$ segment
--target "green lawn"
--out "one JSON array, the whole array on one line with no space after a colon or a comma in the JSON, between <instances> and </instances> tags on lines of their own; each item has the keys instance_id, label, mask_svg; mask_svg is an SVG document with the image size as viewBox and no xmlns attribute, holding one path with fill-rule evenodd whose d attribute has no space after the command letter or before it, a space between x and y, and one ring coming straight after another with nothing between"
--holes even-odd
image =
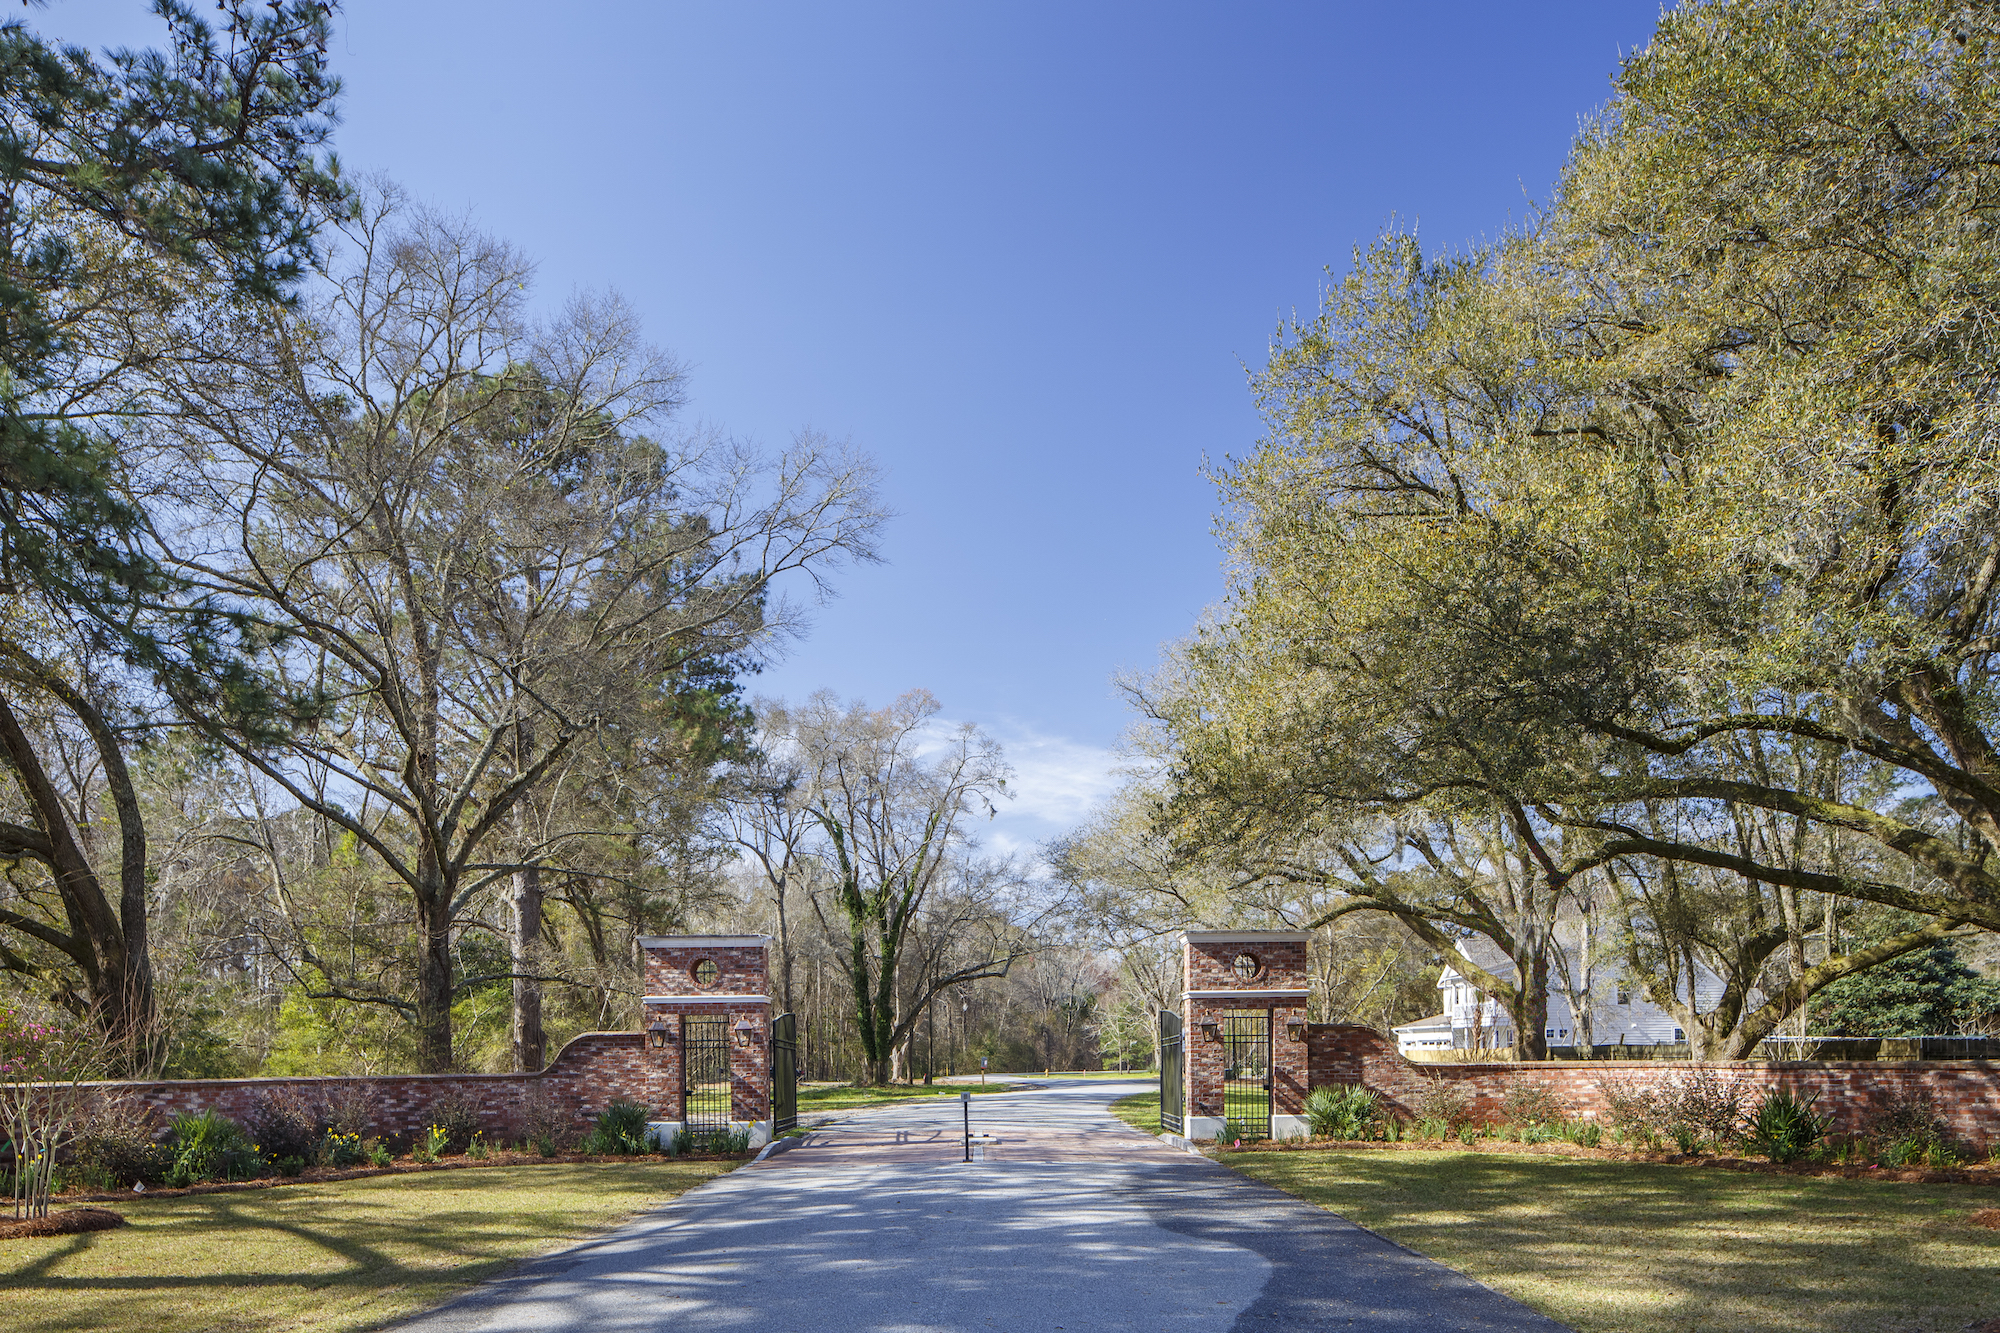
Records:
<instances>
[{"instance_id":1,"label":"green lawn","mask_svg":"<svg viewBox=\"0 0 2000 1333\"><path fill-rule=\"evenodd\" d=\"M1972 1227L1966 1220L1972 1210L2000 1205L2000 1188L1761 1175L1661 1165L1483 1153L1331 1150L1222 1154L1219 1160L1452 1266L1583 1333L1737 1333L1748 1329L1808 1333L1958 1333L1972 1320L2000 1316L2000 1232Z\"/></svg>"},{"instance_id":2,"label":"green lawn","mask_svg":"<svg viewBox=\"0 0 2000 1333\"><path fill-rule=\"evenodd\" d=\"M985 1085L907 1086L857 1087L845 1084L803 1085L797 1091L797 1110L802 1114L859 1109L893 1104L900 1101L948 1096L955 1097L962 1091L977 1095L1009 1092L1023 1086L1015 1082L1004 1082L996 1080Z\"/></svg>"},{"instance_id":3,"label":"green lawn","mask_svg":"<svg viewBox=\"0 0 2000 1333\"><path fill-rule=\"evenodd\" d=\"M1120 1098L1112 1102L1109 1108L1114 1115L1132 1127L1153 1134L1159 1134L1160 1094L1157 1088L1152 1091Z\"/></svg>"},{"instance_id":4,"label":"green lawn","mask_svg":"<svg viewBox=\"0 0 2000 1333\"><path fill-rule=\"evenodd\" d=\"M165 1333L169 1330L341 1333L377 1327L493 1276L518 1259L560 1248L729 1170L735 1162L664 1162L483 1168L116 1203L131 1226L77 1236L0 1241L0 1307L8 1333L87 1329L99 1333Z\"/></svg>"}]
</instances>

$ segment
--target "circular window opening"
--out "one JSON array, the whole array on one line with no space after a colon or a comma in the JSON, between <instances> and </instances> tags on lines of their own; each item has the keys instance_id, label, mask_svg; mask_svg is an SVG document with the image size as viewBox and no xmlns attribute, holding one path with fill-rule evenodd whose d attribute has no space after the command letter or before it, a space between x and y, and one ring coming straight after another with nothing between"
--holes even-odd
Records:
<instances>
[{"instance_id":1,"label":"circular window opening","mask_svg":"<svg viewBox=\"0 0 2000 1333\"><path fill-rule=\"evenodd\" d=\"M719 967L712 959L702 959L695 964L691 971L692 978L698 985L706 988L715 985L719 976Z\"/></svg>"},{"instance_id":2,"label":"circular window opening","mask_svg":"<svg viewBox=\"0 0 2000 1333\"><path fill-rule=\"evenodd\" d=\"M1252 953L1244 952L1236 955L1231 964L1232 970L1238 978L1247 981L1255 977L1261 969L1258 959Z\"/></svg>"}]
</instances>

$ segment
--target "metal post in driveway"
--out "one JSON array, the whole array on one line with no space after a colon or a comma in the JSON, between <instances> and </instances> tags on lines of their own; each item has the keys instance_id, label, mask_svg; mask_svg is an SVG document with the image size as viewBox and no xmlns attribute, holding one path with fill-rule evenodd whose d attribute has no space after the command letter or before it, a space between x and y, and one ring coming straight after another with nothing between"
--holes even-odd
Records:
<instances>
[{"instance_id":1,"label":"metal post in driveway","mask_svg":"<svg viewBox=\"0 0 2000 1333\"><path fill-rule=\"evenodd\" d=\"M967 1092L961 1092L961 1099L964 1116L964 1162L971 1162L970 1149L969 1108L971 1094Z\"/></svg>"}]
</instances>

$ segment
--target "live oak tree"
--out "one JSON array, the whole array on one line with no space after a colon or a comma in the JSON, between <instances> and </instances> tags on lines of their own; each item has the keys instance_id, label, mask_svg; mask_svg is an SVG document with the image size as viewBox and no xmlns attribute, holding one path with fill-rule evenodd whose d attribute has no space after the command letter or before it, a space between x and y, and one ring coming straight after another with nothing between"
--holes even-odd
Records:
<instances>
[{"instance_id":1,"label":"live oak tree","mask_svg":"<svg viewBox=\"0 0 2000 1333\"><path fill-rule=\"evenodd\" d=\"M565 858L605 832L603 806L553 799L553 784L588 758L636 753L628 742L690 678L692 664L754 649L785 629L791 612L771 585L791 571L818 579L843 558L869 559L880 515L867 462L809 435L773 462L711 434L659 438L683 394L680 368L641 342L632 315L614 299L575 299L554 319L536 324L523 311L530 269L517 254L460 224L421 214L403 216L393 192L374 195L342 228L347 247L325 292L295 316L222 317L212 332L234 352L159 378L172 432L213 482L207 512L242 518L190 532L178 555L185 575L288 635L261 660L276 688L319 706L314 721L273 739L248 737L186 700L209 734L305 809L343 830L406 897L415 940L410 984L350 975L299 940L301 976L315 992L384 1007L408 1019L423 1070L451 1067L453 1002L494 982L534 980L538 875L586 872ZM514 957L496 968L461 970L456 959L468 912L506 883L514 888ZM517 1015L522 1060L538 1059L532 1015Z\"/></svg>"},{"instance_id":2,"label":"live oak tree","mask_svg":"<svg viewBox=\"0 0 2000 1333\"><path fill-rule=\"evenodd\" d=\"M0 535L0 589L17 600L0 640L0 743L18 808L0 831L0 849L29 893L0 913L18 948L0 941L0 967L31 973L67 1007L92 1013L129 1069L144 1067L156 1053L146 902L147 837L125 755L139 733L113 697L152 676L175 676L182 691L233 696L238 711L255 702L235 655L241 626L165 570L146 541L148 491L121 423L138 370L164 356L199 354L173 337L173 312L188 300L283 301L310 262L321 206L341 197L331 160L315 155L333 120L338 84L325 70L331 4L224 0L219 31L174 0L158 0L169 49L113 52L106 60L44 38L17 19L0 26ZM116 833L98 839L72 803L82 794L53 767L49 727L88 738ZM45 887L57 908L46 912L32 900Z\"/></svg>"},{"instance_id":3,"label":"live oak tree","mask_svg":"<svg viewBox=\"0 0 2000 1333\"><path fill-rule=\"evenodd\" d=\"M1970 926L2000 930L1999 793L1990 727L2000 515L1994 503L1995 246L1998 27L1984 8L1738 0L1676 9L1619 74L1617 99L1580 139L1553 200L1521 233L1483 251L1432 259L1401 235L1360 256L1319 317L1288 329L1256 384L1272 433L1260 450L1223 470L1235 580L1226 612L1187 647L1189 686L1173 709L1177 834L1193 846L1340 833L1360 816L1402 826L1498 816L1555 893L1584 875L1649 886L1630 906L1644 930L1671 930L1677 910L1658 890L1703 879L1749 886L1734 925L1695 952L1732 957L1738 1002L1756 985L1768 999L1753 1015L1719 1015L1708 1038L1736 1054L1832 981ZM1858 899L1912 913L1910 929L1807 965L1797 945L1811 907ZM1934 792L1945 821L1909 819L1884 794L1901 788ZM1376 875L1422 868L1402 842Z\"/></svg>"}]
</instances>

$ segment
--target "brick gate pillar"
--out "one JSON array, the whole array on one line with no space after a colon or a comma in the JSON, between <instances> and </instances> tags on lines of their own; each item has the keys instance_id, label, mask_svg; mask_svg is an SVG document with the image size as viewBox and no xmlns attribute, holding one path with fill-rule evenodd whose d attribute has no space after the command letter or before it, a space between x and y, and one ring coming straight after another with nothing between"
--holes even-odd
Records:
<instances>
[{"instance_id":1,"label":"brick gate pillar","mask_svg":"<svg viewBox=\"0 0 2000 1333\"><path fill-rule=\"evenodd\" d=\"M684 1122L682 1056L688 1018L721 1018L730 1036L731 1128L749 1132L752 1147L759 1147L770 1139L770 1001L768 997L768 935L640 936L644 992L641 1027L646 1036L645 1056L656 1072L655 1086L661 1089L653 1123L657 1134L677 1134Z\"/></svg>"},{"instance_id":2,"label":"brick gate pillar","mask_svg":"<svg viewBox=\"0 0 2000 1333\"><path fill-rule=\"evenodd\" d=\"M1271 1133L1274 1138L1307 1138L1304 1104L1307 1088L1307 933L1298 931L1189 931L1182 935L1184 955L1184 1033L1185 1079L1188 1113L1185 1132L1189 1138L1209 1138L1225 1130L1224 1047L1219 1034L1224 1017L1232 1013L1267 1014L1271 1039Z\"/></svg>"}]
</instances>

